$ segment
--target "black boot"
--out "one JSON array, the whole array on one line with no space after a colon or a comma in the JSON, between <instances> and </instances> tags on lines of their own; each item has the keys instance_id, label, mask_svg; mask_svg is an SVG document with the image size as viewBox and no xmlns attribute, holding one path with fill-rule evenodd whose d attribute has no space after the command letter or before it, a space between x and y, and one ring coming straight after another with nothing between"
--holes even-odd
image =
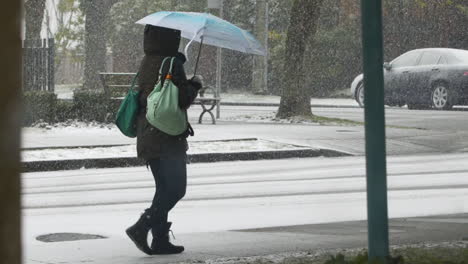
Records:
<instances>
[{"instance_id":1,"label":"black boot","mask_svg":"<svg viewBox=\"0 0 468 264\"><path fill-rule=\"evenodd\" d=\"M126 229L126 233L129 237L135 244L137 248L146 254L151 256L152 251L148 244L147 238L149 230L151 229L151 215L149 210L146 210L140 217L138 221L132 226Z\"/></svg>"},{"instance_id":2,"label":"black boot","mask_svg":"<svg viewBox=\"0 0 468 264\"><path fill-rule=\"evenodd\" d=\"M156 227L152 229L153 238L151 246L154 255L177 254L181 253L185 250L183 246L178 246L174 245L170 242L169 235L169 231L172 223L168 222L167 223L163 223Z\"/></svg>"}]
</instances>

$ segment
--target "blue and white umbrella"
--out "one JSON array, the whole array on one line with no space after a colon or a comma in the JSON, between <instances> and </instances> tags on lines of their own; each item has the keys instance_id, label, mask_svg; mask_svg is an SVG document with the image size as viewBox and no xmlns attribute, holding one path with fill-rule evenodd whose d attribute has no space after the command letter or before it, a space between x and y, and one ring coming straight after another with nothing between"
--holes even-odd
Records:
<instances>
[{"instance_id":1,"label":"blue and white umbrella","mask_svg":"<svg viewBox=\"0 0 468 264\"><path fill-rule=\"evenodd\" d=\"M252 34L234 25L227 21L207 13L185 12L178 12L163 11L154 13L143 18L135 23L146 25L146 24L168 28L180 30L182 37L192 40L187 45L185 49L185 54L190 44L194 41L218 47L239 51L245 53L265 56L266 52L262 46L255 38Z\"/></svg>"}]
</instances>

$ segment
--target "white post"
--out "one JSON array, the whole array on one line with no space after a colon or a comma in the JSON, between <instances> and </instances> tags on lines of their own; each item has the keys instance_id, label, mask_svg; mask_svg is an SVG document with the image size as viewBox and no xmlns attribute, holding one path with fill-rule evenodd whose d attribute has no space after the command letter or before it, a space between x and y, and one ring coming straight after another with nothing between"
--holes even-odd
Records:
<instances>
[{"instance_id":1,"label":"white post","mask_svg":"<svg viewBox=\"0 0 468 264\"><path fill-rule=\"evenodd\" d=\"M253 65L253 79L252 83L253 87L253 93L258 94L266 94L268 91L267 77L268 73L268 56L266 53L265 56L254 56ZM256 0L256 13L255 34L257 38L264 47L267 53L268 51L268 0Z\"/></svg>"},{"instance_id":2,"label":"white post","mask_svg":"<svg viewBox=\"0 0 468 264\"><path fill-rule=\"evenodd\" d=\"M222 67L222 49L218 47L217 52L217 61L216 80L216 96L220 96L221 90ZM223 19L223 0L219 0L219 17ZM216 118L219 119L220 117L220 103L218 100L216 107Z\"/></svg>"},{"instance_id":3,"label":"white post","mask_svg":"<svg viewBox=\"0 0 468 264\"><path fill-rule=\"evenodd\" d=\"M269 41L268 43L269 35L269 5L268 1L266 1L265 6L265 31L264 46L266 54L265 53L264 60L264 68L265 66L264 73L264 77L265 91L267 94L269 90L268 87L268 67L269 47Z\"/></svg>"}]
</instances>

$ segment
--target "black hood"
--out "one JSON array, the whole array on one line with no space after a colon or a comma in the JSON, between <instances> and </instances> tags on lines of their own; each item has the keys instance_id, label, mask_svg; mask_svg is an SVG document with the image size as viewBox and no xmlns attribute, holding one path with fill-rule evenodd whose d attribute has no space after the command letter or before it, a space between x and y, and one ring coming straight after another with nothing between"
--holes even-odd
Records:
<instances>
[{"instance_id":1,"label":"black hood","mask_svg":"<svg viewBox=\"0 0 468 264\"><path fill-rule=\"evenodd\" d=\"M146 55L170 56L174 56L177 54L180 43L181 37L181 31L162 27L146 25L144 31L144 51Z\"/></svg>"},{"instance_id":2,"label":"black hood","mask_svg":"<svg viewBox=\"0 0 468 264\"><path fill-rule=\"evenodd\" d=\"M183 65L187 60L186 57L183 53L177 52L178 53L174 56L181 61L179 62L182 62Z\"/></svg>"}]
</instances>

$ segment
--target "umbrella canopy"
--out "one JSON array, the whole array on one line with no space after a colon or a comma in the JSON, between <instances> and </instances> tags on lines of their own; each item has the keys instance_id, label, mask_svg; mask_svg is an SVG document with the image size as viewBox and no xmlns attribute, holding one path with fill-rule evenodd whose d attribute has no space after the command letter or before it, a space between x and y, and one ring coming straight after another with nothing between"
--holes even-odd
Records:
<instances>
[{"instance_id":1,"label":"umbrella canopy","mask_svg":"<svg viewBox=\"0 0 468 264\"><path fill-rule=\"evenodd\" d=\"M266 53L263 47L255 38L252 34L222 19L207 13L183 12L178 12L163 11L150 14L135 23L147 25L146 24L180 30L182 37L191 40L187 46L186 49L192 41L195 41L218 47L225 48L251 54L260 55L264 56Z\"/></svg>"}]
</instances>

